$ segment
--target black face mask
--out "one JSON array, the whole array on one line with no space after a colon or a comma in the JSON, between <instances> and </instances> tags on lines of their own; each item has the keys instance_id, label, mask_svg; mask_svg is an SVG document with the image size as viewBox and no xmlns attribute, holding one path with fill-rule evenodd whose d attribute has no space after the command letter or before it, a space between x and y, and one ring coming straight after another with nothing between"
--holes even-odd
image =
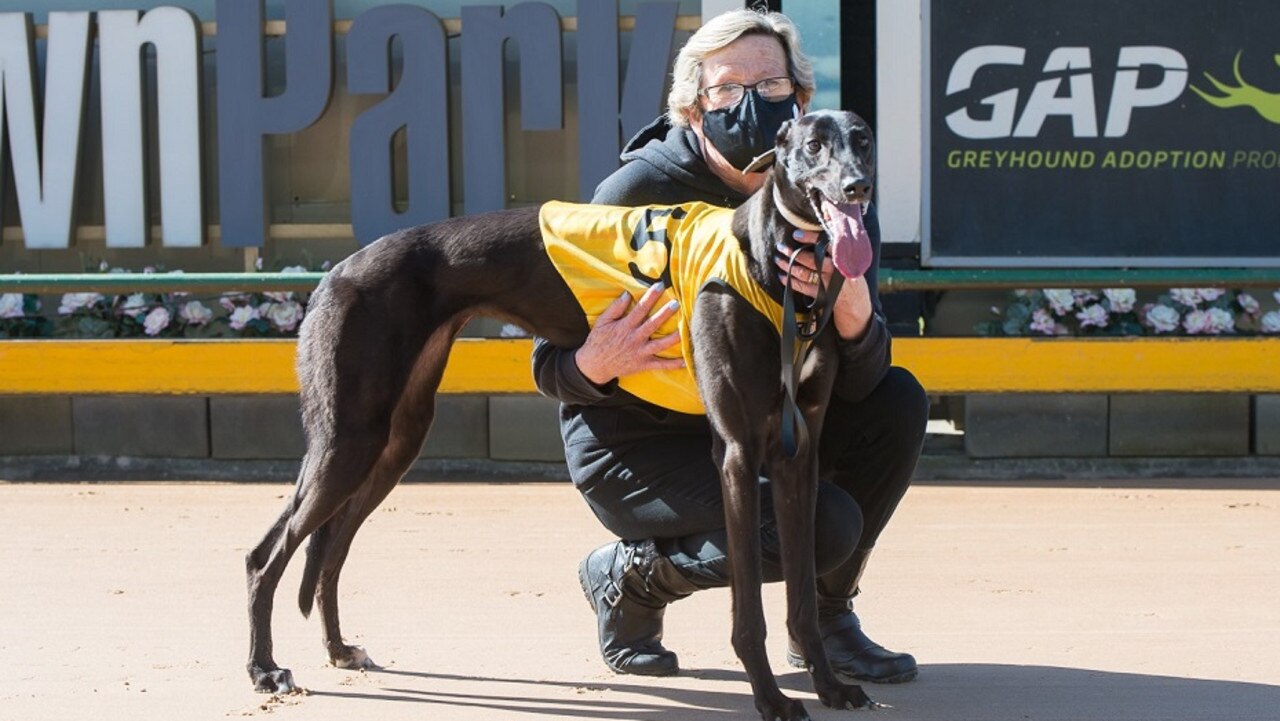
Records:
<instances>
[{"instance_id":1,"label":"black face mask","mask_svg":"<svg viewBox=\"0 0 1280 721\"><path fill-rule=\"evenodd\" d=\"M754 158L774 148L777 133L783 123L795 117L796 106L794 93L778 101L769 101L762 98L755 89L749 89L736 105L703 113L702 126L704 136L732 166L740 170L745 169Z\"/></svg>"}]
</instances>

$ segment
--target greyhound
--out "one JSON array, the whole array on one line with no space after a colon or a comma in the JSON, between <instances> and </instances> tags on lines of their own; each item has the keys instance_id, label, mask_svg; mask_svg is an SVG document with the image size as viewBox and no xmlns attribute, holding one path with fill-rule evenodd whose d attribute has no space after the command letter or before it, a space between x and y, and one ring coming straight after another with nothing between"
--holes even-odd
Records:
<instances>
[{"instance_id":1,"label":"greyhound","mask_svg":"<svg viewBox=\"0 0 1280 721\"><path fill-rule=\"evenodd\" d=\"M315 291L299 334L297 368L307 446L292 499L246 559L250 618L249 676L261 693L297 690L292 674L273 660L271 625L274 594L287 563L305 539L310 538L298 603L305 617L318 602L326 647L333 665L344 668L373 667L364 649L344 643L339 626L337 583L355 533L417 458L433 419L436 395L453 341L469 319L480 314L509 320L561 347L579 347L589 332L588 318L545 252L536 207L445 220L388 234L334 266ZM808 719L804 706L781 693L766 656L759 529L759 473L771 477L782 547L788 611L787 628L802 648L820 702L834 708L876 708L860 687L839 682L826 659L817 624L813 523L818 471L816 444L838 366L835 330L815 333L797 370L794 405L808 429L791 455L781 439L784 359L777 327L729 288L709 282L695 295L689 328L695 368L716 368L695 378L713 431L713 455L721 467L732 574L733 647L745 667L757 709L765 721ZM751 279L777 301L788 294L772 263L776 243L790 243L794 228L825 228L839 275L856 279L871 262L871 251L862 217L870 198L875 161L874 142L868 124L853 113L820 111L787 122L779 131L773 157L755 162L766 168L763 187L732 213L732 229L746 257Z\"/></svg>"}]
</instances>

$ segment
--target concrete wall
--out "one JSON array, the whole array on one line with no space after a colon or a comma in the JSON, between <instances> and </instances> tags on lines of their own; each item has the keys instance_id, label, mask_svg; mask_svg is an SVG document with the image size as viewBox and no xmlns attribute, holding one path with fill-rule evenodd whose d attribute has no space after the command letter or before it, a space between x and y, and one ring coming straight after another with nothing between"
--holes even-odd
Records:
<instances>
[{"instance_id":1,"label":"concrete wall","mask_svg":"<svg viewBox=\"0 0 1280 721\"><path fill-rule=\"evenodd\" d=\"M0 396L0 456L91 456L234 460L287 460L300 458L305 448L296 395L265 395L257 396L192 396L170 397L134 396ZM558 406L553 400L538 396L444 395L439 398L436 421L420 456L425 459L470 458L521 461L563 461L564 455L558 429Z\"/></svg>"}]
</instances>

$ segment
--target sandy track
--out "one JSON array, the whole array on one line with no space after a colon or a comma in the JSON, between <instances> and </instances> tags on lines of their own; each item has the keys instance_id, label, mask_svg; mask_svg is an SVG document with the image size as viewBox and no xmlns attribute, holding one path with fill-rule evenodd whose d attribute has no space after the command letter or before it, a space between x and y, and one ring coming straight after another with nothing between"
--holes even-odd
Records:
<instances>
[{"instance_id":1,"label":"sandy track","mask_svg":"<svg viewBox=\"0 0 1280 721\"><path fill-rule=\"evenodd\" d=\"M344 719L754 719L745 679L729 647L728 592L709 591L675 605L668 614L667 644L679 653L685 673L676 679L621 678L606 671L596 655L593 621L576 583L576 563L606 536L568 484L414 484L397 489L359 535L343 577L343 620L348 640L365 645L384 671L356 673L326 667L317 619L301 619L295 601L301 563L294 559L276 600L276 657L310 693L280 698L254 694L243 669L248 646L242 558L280 509L291 487L278 485L158 484L0 484L0 652L9 664L0 681L0 719L221 719L248 716L317 721ZM1102 489L922 486L912 489L877 552L858 607L874 638L917 655L923 669L916 683L869 689L874 697L895 707L885 719L1170 719L1280 719L1280 490ZM781 587L767 587L771 655L783 685L805 701L816 720L850 716L818 707L804 675L785 667Z\"/></svg>"}]
</instances>

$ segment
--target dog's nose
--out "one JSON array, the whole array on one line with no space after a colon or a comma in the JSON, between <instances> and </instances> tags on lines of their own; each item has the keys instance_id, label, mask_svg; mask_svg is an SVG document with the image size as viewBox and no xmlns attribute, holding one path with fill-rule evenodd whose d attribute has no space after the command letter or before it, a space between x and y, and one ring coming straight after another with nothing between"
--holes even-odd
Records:
<instances>
[{"instance_id":1,"label":"dog's nose","mask_svg":"<svg viewBox=\"0 0 1280 721\"><path fill-rule=\"evenodd\" d=\"M848 201L852 202L866 199L870 192L870 182L865 179L859 178L845 177L842 182L842 188Z\"/></svg>"}]
</instances>

